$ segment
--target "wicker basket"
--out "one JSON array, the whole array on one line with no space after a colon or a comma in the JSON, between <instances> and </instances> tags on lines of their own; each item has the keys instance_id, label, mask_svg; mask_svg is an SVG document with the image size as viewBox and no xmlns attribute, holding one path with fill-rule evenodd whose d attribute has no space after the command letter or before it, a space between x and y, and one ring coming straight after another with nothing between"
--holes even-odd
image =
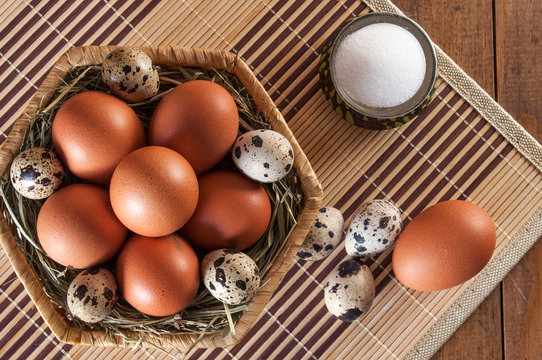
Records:
<instances>
[{"instance_id":1,"label":"wicker basket","mask_svg":"<svg viewBox=\"0 0 542 360\"><path fill-rule=\"evenodd\" d=\"M196 347L221 347L235 344L246 334L283 278L304 239L322 201L322 189L307 159L282 116L262 86L246 64L230 52L201 49L190 49L178 47L149 47L143 49L151 58L155 64L167 66L189 66L210 69L226 69L236 75L248 90L258 106L268 119L273 129L284 135L292 144L295 155L295 168L300 178L305 200L304 207L298 219L298 223L276 260L266 278L261 282L266 284L250 302L247 309L236 324L235 335L222 336L210 334L199 340ZM44 319L59 340L67 343L108 347L134 346L133 342L127 343L120 337L111 337L103 331L71 327L69 321L54 306L43 290L38 278L30 268L24 256L17 245L5 218L0 215L0 241L15 271ZM56 63L28 105L23 114L16 122L8 138L0 149L0 173L4 174L18 150L29 127L28 117L34 115L42 103L47 103L57 87L70 69L75 66L101 64L105 58L115 47L80 47L70 49ZM163 335L159 337L145 335L140 345L167 348L189 349L197 339L198 335ZM127 337L136 338L135 334L126 330Z\"/></svg>"}]
</instances>

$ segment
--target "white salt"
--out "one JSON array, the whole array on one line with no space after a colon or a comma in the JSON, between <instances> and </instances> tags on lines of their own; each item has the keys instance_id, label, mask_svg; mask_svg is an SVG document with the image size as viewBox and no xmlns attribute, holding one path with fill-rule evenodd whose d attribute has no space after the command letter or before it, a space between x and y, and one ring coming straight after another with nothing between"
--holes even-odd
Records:
<instances>
[{"instance_id":1,"label":"white salt","mask_svg":"<svg viewBox=\"0 0 542 360\"><path fill-rule=\"evenodd\" d=\"M375 23L362 28L345 37L339 45L335 55L334 66L335 77L341 88L348 92L351 97L358 102L371 107L390 107L402 104L414 96L421 86L425 76L426 68L426 63L423 50L418 40L407 30L397 25L388 23Z\"/></svg>"}]
</instances>

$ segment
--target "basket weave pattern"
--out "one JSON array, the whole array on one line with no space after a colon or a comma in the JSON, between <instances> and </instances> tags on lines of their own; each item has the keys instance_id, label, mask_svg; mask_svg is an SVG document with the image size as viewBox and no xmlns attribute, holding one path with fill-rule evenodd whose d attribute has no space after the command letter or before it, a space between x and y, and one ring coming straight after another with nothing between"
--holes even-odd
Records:
<instances>
[{"instance_id":1,"label":"basket weave pattern","mask_svg":"<svg viewBox=\"0 0 542 360\"><path fill-rule=\"evenodd\" d=\"M280 283L293 260L313 220L322 200L322 189L307 159L282 116L275 106L265 90L245 63L229 52L200 49L190 49L178 47L148 47L142 49L149 55L155 64L172 67L187 66L208 69L224 69L236 75L251 95L255 103L268 120L272 128L285 136L290 142L294 150L295 158L294 166L300 178L305 203L302 212L297 220L298 224L291 234L266 278L261 281L266 284L249 303L248 308L236 324L236 332L225 337L218 335L206 335L197 343L196 347L212 347L232 345L240 340L248 331ZM42 286L19 249L6 220L2 215L0 223L0 241L13 267L42 316L54 333L61 341L73 344L101 346L134 346L133 342L127 343L120 337L112 337L103 331L71 327L69 322L53 305L43 290ZM91 46L70 49L58 60L28 105L23 114L16 122L12 131L0 150L1 173L8 171L13 157L17 153L30 124L28 119L36 114L41 104L46 104L67 73L75 66L101 64L105 58L115 47L100 47ZM130 338L142 337L142 346L174 347L180 349L186 349L192 346L199 336L193 334L179 335L163 335L159 337L148 334L141 335L126 331L125 335Z\"/></svg>"}]
</instances>

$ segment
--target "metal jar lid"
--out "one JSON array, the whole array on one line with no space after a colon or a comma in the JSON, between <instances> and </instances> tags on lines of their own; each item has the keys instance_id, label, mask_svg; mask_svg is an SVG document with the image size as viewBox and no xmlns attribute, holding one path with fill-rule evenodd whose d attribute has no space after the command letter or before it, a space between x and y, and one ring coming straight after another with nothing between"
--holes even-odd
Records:
<instances>
[{"instance_id":1,"label":"metal jar lid","mask_svg":"<svg viewBox=\"0 0 542 360\"><path fill-rule=\"evenodd\" d=\"M401 117L410 113L421 105L428 97L434 88L437 76L437 62L436 53L432 42L427 34L417 23L406 17L393 13L377 12L367 14L356 18L347 24L339 33L335 39L331 50L330 63L330 73L331 79L336 90L345 103L357 112L369 117L385 119ZM419 42L423 50L426 63L426 73L421 86L413 97L401 104L391 107L374 107L368 106L356 100L346 91L341 86L336 77L334 55L342 41L345 37L355 32L364 27L376 23L388 23L400 26L411 33Z\"/></svg>"}]
</instances>

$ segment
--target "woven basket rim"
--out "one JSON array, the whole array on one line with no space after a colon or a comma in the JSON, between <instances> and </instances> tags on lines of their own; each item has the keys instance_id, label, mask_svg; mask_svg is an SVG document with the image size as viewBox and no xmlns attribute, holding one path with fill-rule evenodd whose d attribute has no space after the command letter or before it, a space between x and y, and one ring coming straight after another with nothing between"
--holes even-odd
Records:
<instances>
[{"instance_id":1,"label":"woven basket rim","mask_svg":"<svg viewBox=\"0 0 542 360\"><path fill-rule=\"evenodd\" d=\"M204 335L195 346L207 348L232 346L244 337L261 312L284 277L305 237L322 202L323 196L322 189L309 162L280 112L246 63L234 54L226 51L197 48L188 48L173 46L165 47L140 47L157 65L172 66L191 66L212 69L223 69L235 74L247 89L270 123L272 128L286 137L290 142L294 150L294 166L300 178L301 186L305 199L305 204L299 216L297 225L287 240L286 244L278 255L265 280L266 284L251 301L235 327L235 335L230 334L224 337L217 334ZM135 342L125 343L121 337L112 337L103 331L71 327L67 319L54 307L15 241L6 219L0 215L0 241L15 271L41 315L57 338L63 342L76 345L87 345L105 347L135 347ZM85 46L71 48L59 58L15 124L10 134L0 149L0 173L4 174L18 150L30 125L28 118L33 116L39 108L41 103L47 103L67 73L75 66L102 64L107 54L120 46ZM198 334L164 335L158 338L145 333L143 340L138 346L157 346L163 348L189 349L198 338ZM132 337L136 333L126 330L125 335Z\"/></svg>"}]
</instances>

